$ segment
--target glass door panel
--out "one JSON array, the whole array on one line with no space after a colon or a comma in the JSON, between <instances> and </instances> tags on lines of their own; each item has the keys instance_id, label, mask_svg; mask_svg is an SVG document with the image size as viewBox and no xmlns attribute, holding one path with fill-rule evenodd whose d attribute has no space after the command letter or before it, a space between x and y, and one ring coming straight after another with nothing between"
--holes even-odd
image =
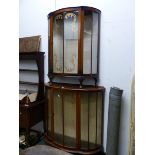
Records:
<instances>
[{"instance_id":1,"label":"glass door panel","mask_svg":"<svg viewBox=\"0 0 155 155\"><path fill-rule=\"evenodd\" d=\"M62 112L62 97L60 91L56 90L54 92L54 138L57 143L62 143L63 141L63 121L62 117L63 119Z\"/></svg>"},{"instance_id":2,"label":"glass door panel","mask_svg":"<svg viewBox=\"0 0 155 155\"><path fill-rule=\"evenodd\" d=\"M57 15L56 15L53 20L53 72L56 73L63 73L63 15L61 14Z\"/></svg>"},{"instance_id":3,"label":"glass door panel","mask_svg":"<svg viewBox=\"0 0 155 155\"><path fill-rule=\"evenodd\" d=\"M98 46L98 23L99 25L98 21L99 17L98 19L98 13L95 13L94 11L93 16L93 21L92 26L93 24L92 37L92 74L96 74L97 72L97 60Z\"/></svg>"},{"instance_id":4,"label":"glass door panel","mask_svg":"<svg viewBox=\"0 0 155 155\"><path fill-rule=\"evenodd\" d=\"M78 12L67 12L69 13L64 13L64 73L74 74L78 72Z\"/></svg>"},{"instance_id":5,"label":"glass door panel","mask_svg":"<svg viewBox=\"0 0 155 155\"><path fill-rule=\"evenodd\" d=\"M88 93L86 92L80 94L81 111L81 149L86 150L88 149L88 104L89 102Z\"/></svg>"},{"instance_id":6,"label":"glass door panel","mask_svg":"<svg viewBox=\"0 0 155 155\"><path fill-rule=\"evenodd\" d=\"M67 146L72 147L76 147L76 93L70 92L65 92L64 95L64 145Z\"/></svg>"},{"instance_id":7,"label":"glass door panel","mask_svg":"<svg viewBox=\"0 0 155 155\"><path fill-rule=\"evenodd\" d=\"M96 95L97 93L95 92L91 92L93 93L89 93L89 148L92 149L96 147L96 99L97 95Z\"/></svg>"},{"instance_id":8,"label":"glass door panel","mask_svg":"<svg viewBox=\"0 0 155 155\"><path fill-rule=\"evenodd\" d=\"M84 17L84 33L83 48L83 74L90 74L91 72L91 45L92 41L91 43L92 31L92 13L90 12L86 13L88 12L85 12Z\"/></svg>"}]
</instances>

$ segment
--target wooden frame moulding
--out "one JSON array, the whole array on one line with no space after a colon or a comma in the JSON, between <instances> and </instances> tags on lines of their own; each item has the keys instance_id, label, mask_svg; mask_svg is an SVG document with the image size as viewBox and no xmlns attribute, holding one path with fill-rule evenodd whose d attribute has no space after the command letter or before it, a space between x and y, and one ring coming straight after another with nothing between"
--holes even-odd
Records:
<instances>
[{"instance_id":1,"label":"wooden frame moulding","mask_svg":"<svg viewBox=\"0 0 155 155\"><path fill-rule=\"evenodd\" d=\"M49 67L49 71L47 72L51 73L52 72L53 74L53 17L52 15L49 19L49 47L48 45L49 50L48 48L49 52L48 51L49 54L48 59L49 63L48 61L49 66L47 67Z\"/></svg>"}]
</instances>

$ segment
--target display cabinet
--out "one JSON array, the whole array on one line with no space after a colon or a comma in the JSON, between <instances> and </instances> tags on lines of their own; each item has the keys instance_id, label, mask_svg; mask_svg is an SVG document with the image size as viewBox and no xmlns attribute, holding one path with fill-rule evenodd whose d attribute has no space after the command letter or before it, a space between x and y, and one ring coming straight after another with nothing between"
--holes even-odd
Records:
<instances>
[{"instance_id":1,"label":"display cabinet","mask_svg":"<svg viewBox=\"0 0 155 155\"><path fill-rule=\"evenodd\" d=\"M97 86L97 82L99 73L99 55L100 21L100 10L92 7L81 6L79 7L70 7L57 10L48 14L49 28L48 33L49 39L48 70L49 83L46 86L46 109L46 125L45 142L52 146L74 153L87 154L94 154L102 150L103 150L103 119L104 97L105 88L101 86ZM89 79L90 85L83 80ZM69 79L66 84L65 78ZM61 77L62 81L58 81Z\"/></svg>"},{"instance_id":2,"label":"display cabinet","mask_svg":"<svg viewBox=\"0 0 155 155\"><path fill-rule=\"evenodd\" d=\"M68 77L66 76L73 77L77 77L81 83L86 77L93 78L97 82L99 68L98 67L99 50L100 18L100 10L92 7L86 7L82 6L80 7L73 7L61 9L53 12L49 13L48 17L49 25L49 34L48 32L49 38L49 73L48 75L51 81L55 76Z\"/></svg>"},{"instance_id":3,"label":"display cabinet","mask_svg":"<svg viewBox=\"0 0 155 155\"><path fill-rule=\"evenodd\" d=\"M103 132L103 103L105 87L88 86L81 89L79 85L59 84L52 84L54 85L46 84L46 94L48 101L46 104L46 111L47 109L46 116L46 136L45 141L49 144L56 147L63 149L70 152L76 153L89 154L93 154L102 150L103 148L102 144Z\"/></svg>"}]
</instances>

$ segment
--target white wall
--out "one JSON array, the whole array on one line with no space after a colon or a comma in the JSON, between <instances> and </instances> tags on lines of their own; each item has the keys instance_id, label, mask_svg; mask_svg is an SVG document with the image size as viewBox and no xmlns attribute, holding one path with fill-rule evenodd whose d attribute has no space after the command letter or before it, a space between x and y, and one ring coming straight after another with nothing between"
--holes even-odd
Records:
<instances>
[{"instance_id":1,"label":"white wall","mask_svg":"<svg viewBox=\"0 0 155 155\"><path fill-rule=\"evenodd\" d=\"M24 37L36 35L41 35L41 51L44 52L45 52L45 80L47 83L48 79L47 75L48 71L48 25L47 16L49 12L54 11L55 2L52 0L45 0L47 1L39 0L20 0L19 3L19 37Z\"/></svg>"},{"instance_id":2,"label":"white wall","mask_svg":"<svg viewBox=\"0 0 155 155\"><path fill-rule=\"evenodd\" d=\"M71 6L82 6L80 5L96 7L102 11L101 20L101 33L100 56L100 79L99 84L105 86L106 90L105 99L104 130L104 147L106 148L107 121L108 117L108 99L109 91L111 86L116 86L124 90L123 94L121 114L120 135L119 151L119 155L128 155L128 128L129 124L130 104L130 99L131 83L132 77L134 73L134 0L86 0L71 0L73 1L65 0L56 0L56 4L54 0L43 1L41 0L20 0L20 37L38 34L42 34L42 51L46 52L45 67L45 75L47 75L48 68L47 61L48 53L47 48L48 50L47 31L48 33L47 24L47 14L53 10ZM46 77L46 83L48 80L47 76Z\"/></svg>"}]
</instances>

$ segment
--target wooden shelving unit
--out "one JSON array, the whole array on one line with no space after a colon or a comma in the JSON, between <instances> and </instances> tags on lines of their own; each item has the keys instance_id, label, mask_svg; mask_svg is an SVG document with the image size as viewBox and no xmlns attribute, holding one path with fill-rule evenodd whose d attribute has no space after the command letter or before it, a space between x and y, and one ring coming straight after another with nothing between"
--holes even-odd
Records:
<instances>
[{"instance_id":1,"label":"wooden shelving unit","mask_svg":"<svg viewBox=\"0 0 155 155\"><path fill-rule=\"evenodd\" d=\"M25 68L20 68L19 70L20 74L21 72L25 72L27 74L32 73L34 72L38 77L38 82L20 81L19 82L19 86L20 84L24 85L28 85L32 86L33 85L38 86L37 95L36 100L33 102L29 102L29 103L21 101L19 101L19 127L22 128L26 129L26 133L29 134L30 134L31 129L30 128L39 122L42 121L44 122L44 105L45 101L44 96L44 52L40 52L36 51L38 52L23 52L19 53L19 57L20 61L25 60L34 60L35 64L36 62L37 69ZM27 91L29 91L28 89Z\"/></svg>"}]
</instances>

